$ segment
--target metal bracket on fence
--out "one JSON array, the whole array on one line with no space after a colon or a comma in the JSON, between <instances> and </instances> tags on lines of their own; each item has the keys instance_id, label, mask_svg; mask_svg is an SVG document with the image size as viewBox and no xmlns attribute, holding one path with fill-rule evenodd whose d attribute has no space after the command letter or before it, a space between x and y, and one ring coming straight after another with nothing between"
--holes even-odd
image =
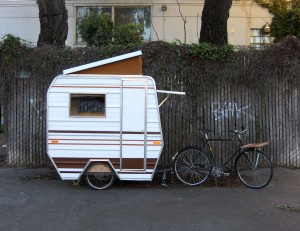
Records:
<instances>
[{"instance_id":1,"label":"metal bracket on fence","mask_svg":"<svg viewBox=\"0 0 300 231\"><path fill-rule=\"evenodd\" d=\"M158 107L160 108L168 99L169 97L169 94L184 95L185 95L185 92L172 91L158 90L157 89L157 93L161 93L168 94L168 96L165 98L164 99L159 105Z\"/></svg>"},{"instance_id":2,"label":"metal bracket on fence","mask_svg":"<svg viewBox=\"0 0 300 231\"><path fill-rule=\"evenodd\" d=\"M165 99L164 97L164 100L160 103L158 107L160 108L168 99L169 97L168 95Z\"/></svg>"}]
</instances>

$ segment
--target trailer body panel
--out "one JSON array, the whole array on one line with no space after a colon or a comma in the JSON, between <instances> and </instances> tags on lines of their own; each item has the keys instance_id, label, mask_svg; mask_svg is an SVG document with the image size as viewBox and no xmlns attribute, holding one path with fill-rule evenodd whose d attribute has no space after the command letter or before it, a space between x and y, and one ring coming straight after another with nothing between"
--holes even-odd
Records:
<instances>
[{"instance_id":1,"label":"trailer body panel","mask_svg":"<svg viewBox=\"0 0 300 231\"><path fill-rule=\"evenodd\" d=\"M75 75L69 74L56 77L49 88L47 96L47 153L60 176L64 180L78 180L83 174L92 159L109 162L117 176L122 180L152 180L154 172L163 148L163 139L155 82L150 76L108 75Z\"/></svg>"}]
</instances>

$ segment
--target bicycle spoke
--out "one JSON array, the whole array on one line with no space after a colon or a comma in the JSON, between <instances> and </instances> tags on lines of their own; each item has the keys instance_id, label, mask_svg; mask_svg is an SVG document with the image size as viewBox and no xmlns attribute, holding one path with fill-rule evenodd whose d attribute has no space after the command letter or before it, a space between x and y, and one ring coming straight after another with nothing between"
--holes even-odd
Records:
<instances>
[{"instance_id":1,"label":"bicycle spoke","mask_svg":"<svg viewBox=\"0 0 300 231\"><path fill-rule=\"evenodd\" d=\"M174 161L174 167L176 175L177 178L182 182L189 185L198 185L204 182L207 178L210 172L209 164L209 160L206 155L199 150L195 148L189 148L180 152L176 157Z\"/></svg>"},{"instance_id":2,"label":"bicycle spoke","mask_svg":"<svg viewBox=\"0 0 300 231\"><path fill-rule=\"evenodd\" d=\"M264 187L269 183L271 179L273 174L272 167L270 160L261 152L256 150L250 150L252 151L245 152L237 159L236 164L236 170L241 181L247 186L251 188L260 188Z\"/></svg>"}]
</instances>

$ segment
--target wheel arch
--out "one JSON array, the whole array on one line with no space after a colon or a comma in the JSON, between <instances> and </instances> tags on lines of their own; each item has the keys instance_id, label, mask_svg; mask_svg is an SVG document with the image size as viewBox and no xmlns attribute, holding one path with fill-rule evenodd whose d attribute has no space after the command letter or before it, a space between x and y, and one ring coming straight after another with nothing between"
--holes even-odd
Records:
<instances>
[{"instance_id":1,"label":"wheel arch","mask_svg":"<svg viewBox=\"0 0 300 231\"><path fill-rule=\"evenodd\" d=\"M90 166L95 163L106 163L110 165L108 166L110 166L112 170L119 179L119 176L116 170L113 166L110 160L108 159L90 159L85 166L79 178L81 178L83 175L84 177L84 175L89 167Z\"/></svg>"}]
</instances>

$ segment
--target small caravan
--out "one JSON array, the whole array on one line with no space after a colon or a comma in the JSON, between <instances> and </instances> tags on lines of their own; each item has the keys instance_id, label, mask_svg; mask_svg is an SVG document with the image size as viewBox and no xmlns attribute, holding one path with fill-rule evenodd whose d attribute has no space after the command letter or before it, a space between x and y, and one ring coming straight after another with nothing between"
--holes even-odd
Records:
<instances>
[{"instance_id":1,"label":"small caravan","mask_svg":"<svg viewBox=\"0 0 300 231\"><path fill-rule=\"evenodd\" d=\"M62 180L71 180L76 181L85 176L89 185L95 189L104 189L110 187L116 177L122 180L151 181L164 145L160 117L156 86L153 77L142 75L141 51L139 51L65 70L62 75L57 76L50 85L47 96L47 153ZM166 93L185 94L178 92L159 91Z\"/></svg>"}]
</instances>

